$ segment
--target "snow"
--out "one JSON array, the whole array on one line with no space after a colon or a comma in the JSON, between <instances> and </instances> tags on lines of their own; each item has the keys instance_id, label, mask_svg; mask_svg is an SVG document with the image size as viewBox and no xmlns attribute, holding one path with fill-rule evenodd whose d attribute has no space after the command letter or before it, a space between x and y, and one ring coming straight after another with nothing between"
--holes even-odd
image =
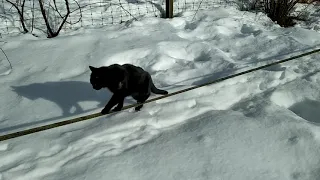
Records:
<instances>
[{"instance_id":1,"label":"snow","mask_svg":"<svg viewBox=\"0 0 320 180\"><path fill-rule=\"evenodd\" d=\"M302 58L181 94L156 101L145 105L140 112L135 112L131 109L122 112L5 141L0 142L0 180L22 180L103 179L118 180L122 179L143 180L200 179L227 180L315 180L320 178L320 130L319 126L320 88L320 54L314 54ZM187 12L172 20L147 17L126 25L117 25L91 29L85 28L62 34L56 38L35 37L29 34L3 37L6 42L2 47L8 56L13 66L12 72L7 61L1 61L1 73L10 72L0 77L0 94L1 104L0 113L0 135L100 111L112 94L106 90L95 91L89 83L90 70L87 66L103 66L115 63L131 63L142 67L151 74L157 87L173 92L298 54L319 47L320 35L316 30L301 27L281 28L270 20L265 15L239 11L233 7L218 7L211 11L199 11L193 21L191 15L195 12ZM131 98L126 98L125 105L135 103Z\"/></svg>"}]
</instances>

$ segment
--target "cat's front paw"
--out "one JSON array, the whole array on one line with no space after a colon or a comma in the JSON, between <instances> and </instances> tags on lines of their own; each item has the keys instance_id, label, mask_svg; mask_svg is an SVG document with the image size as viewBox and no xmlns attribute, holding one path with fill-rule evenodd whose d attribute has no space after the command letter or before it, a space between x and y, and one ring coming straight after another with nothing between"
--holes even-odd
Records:
<instances>
[{"instance_id":1,"label":"cat's front paw","mask_svg":"<svg viewBox=\"0 0 320 180\"><path fill-rule=\"evenodd\" d=\"M102 108L101 114L108 114L110 110L105 108L103 110Z\"/></svg>"}]
</instances>

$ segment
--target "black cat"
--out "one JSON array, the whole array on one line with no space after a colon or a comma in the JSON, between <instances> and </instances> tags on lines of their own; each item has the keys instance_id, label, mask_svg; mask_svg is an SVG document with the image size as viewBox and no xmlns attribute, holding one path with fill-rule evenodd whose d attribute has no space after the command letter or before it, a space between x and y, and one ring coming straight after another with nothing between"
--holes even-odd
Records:
<instances>
[{"instance_id":1,"label":"black cat","mask_svg":"<svg viewBox=\"0 0 320 180\"><path fill-rule=\"evenodd\" d=\"M120 64L114 64L109 66L96 68L96 67L89 66L91 73L90 82L92 86L95 90L99 90L102 88L107 88L114 94L101 112L102 114L106 114L110 111L113 106L118 105L112 111L118 111L122 110L124 98L128 96L132 96L138 103L142 103L146 101L149 97L151 92L164 95L169 93L167 91L158 89L155 86L149 73L145 71L140 67L135 66L130 64L118 65ZM141 109L143 105L139 105L134 110L138 111Z\"/></svg>"}]
</instances>

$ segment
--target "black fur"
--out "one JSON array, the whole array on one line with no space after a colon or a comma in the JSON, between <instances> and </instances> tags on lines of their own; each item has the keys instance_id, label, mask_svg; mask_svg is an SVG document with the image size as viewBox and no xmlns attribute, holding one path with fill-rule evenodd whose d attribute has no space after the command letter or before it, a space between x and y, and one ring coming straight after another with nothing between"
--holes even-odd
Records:
<instances>
[{"instance_id":1,"label":"black fur","mask_svg":"<svg viewBox=\"0 0 320 180\"><path fill-rule=\"evenodd\" d=\"M102 88L107 88L114 94L101 112L103 115L109 112L113 106L118 105L112 111L118 111L122 110L124 98L128 96L132 96L138 103L142 103L146 101L149 97L151 93L160 94L164 95L169 93L167 91L158 89L155 86L149 73L145 71L140 67L135 66L130 64L118 65L120 64L114 64L109 66L96 68L96 67L89 66L91 72L90 82L92 86L95 90L99 90ZM143 105L135 107L135 111L139 111Z\"/></svg>"}]
</instances>

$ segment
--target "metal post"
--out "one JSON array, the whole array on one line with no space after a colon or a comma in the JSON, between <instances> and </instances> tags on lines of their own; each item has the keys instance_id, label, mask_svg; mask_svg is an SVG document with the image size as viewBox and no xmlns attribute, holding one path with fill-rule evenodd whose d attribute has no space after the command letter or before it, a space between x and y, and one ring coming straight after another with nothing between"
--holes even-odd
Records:
<instances>
[{"instance_id":1,"label":"metal post","mask_svg":"<svg viewBox=\"0 0 320 180\"><path fill-rule=\"evenodd\" d=\"M173 0L166 0L166 18L173 18Z\"/></svg>"}]
</instances>

